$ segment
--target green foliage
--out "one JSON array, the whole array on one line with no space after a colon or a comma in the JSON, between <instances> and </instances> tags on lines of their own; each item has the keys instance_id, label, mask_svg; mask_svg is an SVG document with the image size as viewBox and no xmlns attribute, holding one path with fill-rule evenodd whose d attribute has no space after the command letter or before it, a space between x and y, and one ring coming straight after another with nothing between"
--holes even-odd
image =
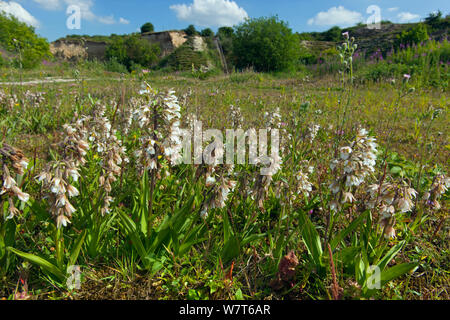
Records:
<instances>
[{"instance_id":1,"label":"green foliage","mask_svg":"<svg viewBox=\"0 0 450 320\"><path fill-rule=\"evenodd\" d=\"M401 78L405 74L411 74L417 83L424 85L431 85L444 88L448 86L448 77L447 64L450 60L450 43L447 41L440 42L432 40L422 44L410 46L392 53L384 60L374 63L368 63L358 71L360 78L370 80L377 81L390 78Z\"/></svg>"},{"instance_id":2,"label":"green foliage","mask_svg":"<svg viewBox=\"0 0 450 320\"><path fill-rule=\"evenodd\" d=\"M257 71L279 71L292 69L299 58L299 43L297 37L288 26L286 22L279 21L278 17L273 17L267 18L263 17L256 19L250 19L236 27L233 42L233 52L236 59L236 67L241 69L253 67Z\"/></svg>"},{"instance_id":3,"label":"green foliage","mask_svg":"<svg viewBox=\"0 0 450 320\"><path fill-rule=\"evenodd\" d=\"M190 25L184 30L188 36L193 36L198 34L198 32L195 27L194 25Z\"/></svg>"},{"instance_id":4,"label":"green foliage","mask_svg":"<svg viewBox=\"0 0 450 320\"><path fill-rule=\"evenodd\" d=\"M218 30L217 35L221 38L223 38L232 37L234 33L234 29L231 27L220 27Z\"/></svg>"},{"instance_id":5,"label":"green foliage","mask_svg":"<svg viewBox=\"0 0 450 320\"><path fill-rule=\"evenodd\" d=\"M43 59L51 57L49 46L47 40L36 35L34 28L20 21L16 18L12 16L8 16L4 13L0 13L0 46L15 54L16 65L23 68L28 69L34 68L41 63Z\"/></svg>"},{"instance_id":6,"label":"green foliage","mask_svg":"<svg viewBox=\"0 0 450 320\"><path fill-rule=\"evenodd\" d=\"M154 31L154 25L152 23L149 22L145 23L145 24L141 26L141 33L155 32Z\"/></svg>"},{"instance_id":7,"label":"green foliage","mask_svg":"<svg viewBox=\"0 0 450 320\"><path fill-rule=\"evenodd\" d=\"M207 37L212 37L214 36L214 32L209 28L205 28L207 29L203 29L200 34L202 35L200 36Z\"/></svg>"},{"instance_id":8,"label":"green foliage","mask_svg":"<svg viewBox=\"0 0 450 320\"><path fill-rule=\"evenodd\" d=\"M396 43L399 48L400 44L407 45L418 44L424 41L427 41L429 37L428 33L428 29L426 25L422 23L421 23L409 29L404 31L399 35L398 34Z\"/></svg>"},{"instance_id":9,"label":"green foliage","mask_svg":"<svg viewBox=\"0 0 450 320\"><path fill-rule=\"evenodd\" d=\"M336 42L341 40L342 38L342 30L337 26L335 26L331 28L323 33L322 38L323 41L334 41Z\"/></svg>"},{"instance_id":10,"label":"green foliage","mask_svg":"<svg viewBox=\"0 0 450 320\"><path fill-rule=\"evenodd\" d=\"M161 68L167 68L174 71L191 71L193 66L196 70L202 66L208 66L208 57L206 52L199 52L194 50L192 41L188 40L187 42L178 48L171 54L160 61L159 66Z\"/></svg>"},{"instance_id":11,"label":"green foliage","mask_svg":"<svg viewBox=\"0 0 450 320\"><path fill-rule=\"evenodd\" d=\"M143 39L138 35L132 35L126 38L115 37L112 43L108 47L106 51L106 58L117 62L127 67L131 71L133 65L139 65L145 67L150 67L157 63L160 52L160 47L155 44L150 44L147 40Z\"/></svg>"},{"instance_id":12,"label":"green foliage","mask_svg":"<svg viewBox=\"0 0 450 320\"><path fill-rule=\"evenodd\" d=\"M110 71L111 72L124 73L128 73L128 71L127 67L119 62L118 62L117 58L113 57L106 63L106 70Z\"/></svg>"},{"instance_id":13,"label":"green foliage","mask_svg":"<svg viewBox=\"0 0 450 320\"><path fill-rule=\"evenodd\" d=\"M441 29L445 29L449 27L450 25L450 16L447 16L444 18L442 13L439 9L438 11L430 13L425 19L424 23L428 25L431 29L432 31Z\"/></svg>"}]
</instances>

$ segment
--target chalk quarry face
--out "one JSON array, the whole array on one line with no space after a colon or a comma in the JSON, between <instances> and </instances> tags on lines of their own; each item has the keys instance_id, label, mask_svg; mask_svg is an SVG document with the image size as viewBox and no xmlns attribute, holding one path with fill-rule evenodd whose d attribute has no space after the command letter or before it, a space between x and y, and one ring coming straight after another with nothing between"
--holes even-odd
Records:
<instances>
[{"instance_id":1,"label":"chalk quarry face","mask_svg":"<svg viewBox=\"0 0 450 320\"><path fill-rule=\"evenodd\" d=\"M78 40L58 40L50 44L50 50L54 56L65 60L74 61L87 58L90 59L104 60L106 51L108 44L104 42L97 42L89 41L81 42ZM151 43L160 45L161 49L161 56L163 57L168 55L186 42L189 39L184 31L165 31L161 32L143 34L142 38L147 40ZM206 44L202 37L196 35L193 40L195 51L204 51L206 48Z\"/></svg>"}]
</instances>

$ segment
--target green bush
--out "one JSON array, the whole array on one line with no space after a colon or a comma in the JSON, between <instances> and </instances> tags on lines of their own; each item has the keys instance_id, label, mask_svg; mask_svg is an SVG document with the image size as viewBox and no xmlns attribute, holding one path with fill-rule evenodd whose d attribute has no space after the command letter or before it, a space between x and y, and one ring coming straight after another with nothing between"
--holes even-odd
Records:
<instances>
[{"instance_id":1,"label":"green bush","mask_svg":"<svg viewBox=\"0 0 450 320\"><path fill-rule=\"evenodd\" d=\"M152 32L154 31L154 27L152 23L148 22L146 23L145 24L141 26L141 33L145 33Z\"/></svg>"},{"instance_id":2,"label":"green bush","mask_svg":"<svg viewBox=\"0 0 450 320\"><path fill-rule=\"evenodd\" d=\"M36 35L34 28L20 21L16 18L12 16L0 13L0 46L4 47L7 51L13 52L16 56L14 64L22 67L28 69L32 68L40 64L42 60L51 57L49 46L47 40Z\"/></svg>"},{"instance_id":3,"label":"green bush","mask_svg":"<svg viewBox=\"0 0 450 320\"><path fill-rule=\"evenodd\" d=\"M194 25L189 25L188 28L187 28L184 30L188 36L193 36L198 34L197 30L196 30Z\"/></svg>"},{"instance_id":4,"label":"green bush","mask_svg":"<svg viewBox=\"0 0 450 320\"><path fill-rule=\"evenodd\" d=\"M128 73L128 70L126 66L117 61L117 60L114 56L113 58L109 60L106 64L106 70L111 72L124 73Z\"/></svg>"},{"instance_id":5,"label":"green bush","mask_svg":"<svg viewBox=\"0 0 450 320\"><path fill-rule=\"evenodd\" d=\"M0 54L0 67L4 67L6 64L6 62L2 55L1 51Z\"/></svg>"},{"instance_id":6,"label":"green bush","mask_svg":"<svg viewBox=\"0 0 450 320\"><path fill-rule=\"evenodd\" d=\"M342 38L342 31L338 26L334 26L322 34L322 39L320 40L327 41L333 41L337 42L341 40Z\"/></svg>"},{"instance_id":7,"label":"green bush","mask_svg":"<svg viewBox=\"0 0 450 320\"><path fill-rule=\"evenodd\" d=\"M153 66L158 60L160 53L160 47L156 44L152 44L138 35L132 35L126 38L120 37L115 37L112 42L108 47L106 51L106 58L109 60L115 59L118 63L127 67L131 72L132 66L137 64L145 68Z\"/></svg>"},{"instance_id":8,"label":"green bush","mask_svg":"<svg viewBox=\"0 0 450 320\"><path fill-rule=\"evenodd\" d=\"M233 42L233 52L236 59L236 67L242 69L253 67L257 71L280 71L292 69L298 61L300 44L297 37L288 26L286 22L280 21L277 16L268 18L264 17L255 19L249 19L236 27Z\"/></svg>"},{"instance_id":9,"label":"green bush","mask_svg":"<svg viewBox=\"0 0 450 320\"><path fill-rule=\"evenodd\" d=\"M207 29L203 29L201 32L201 36L206 37L212 37L214 36L214 32L209 28L205 28Z\"/></svg>"},{"instance_id":10,"label":"green bush","mask_svg":"<svg viewBox=\"0 0 450 320\"><path fill-rule=\"evenodd\" d=\"M401 44L405 45L410 44L408 45L418 44L429 39L428 30L427 26L425 24L421 23L409 29L404 31L399 35L397 37L397 46L398 48Z\"/></svg>"}]
</instances>

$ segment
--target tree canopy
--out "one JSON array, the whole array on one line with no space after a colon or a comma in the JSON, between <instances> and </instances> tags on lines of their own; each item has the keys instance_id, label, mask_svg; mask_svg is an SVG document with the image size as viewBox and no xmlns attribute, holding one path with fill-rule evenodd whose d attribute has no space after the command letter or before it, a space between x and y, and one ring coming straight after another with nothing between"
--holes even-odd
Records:
<instances>
[{"instance_id":1,"label":"tree canopy","mask_svg":"<svg viewBox=\"0 0 450 320\"><path fill-rule=\"evenodd\" d=\"M290 69L298 62L299 54L299 42L297 37L288 26L286 22L279 20L277 16L265 17L253 19L248 19L244 22L236 27L233 39L233 52L236 59L236 65L239 69L252 67L257 71L281 71Z\"/></svg>"}]
</instances>

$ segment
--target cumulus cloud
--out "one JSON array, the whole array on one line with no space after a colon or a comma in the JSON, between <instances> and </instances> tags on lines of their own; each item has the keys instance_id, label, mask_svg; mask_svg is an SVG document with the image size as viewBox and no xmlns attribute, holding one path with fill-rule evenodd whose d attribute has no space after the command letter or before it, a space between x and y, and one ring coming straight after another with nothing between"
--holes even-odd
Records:
<instances>
[{"instance_id":1,"label":"cumulus cloud","mask_svg":"<svg viewBox=\"0 0 450 320\"><path fill-rule=\"evenodd\" d=\"M4 1L0 1L0 12L5 12L3 13L9 14L15 17L20 21L37 28L39 27L39 21L34 17L25 9L18 3L12 1L8 2Z\"/></svg>"},{"instance_id":2,"label":"cumulus cloud","mask_svg":"<svg viewBox=\"0 0 450 320\"><path fill-rule=\"evenodd\" d=\"M130 21L122 17L120 17L119 22L121 24L129 24L130 22Z\"/></svg>"},{"instance_id":3,"label":"cumulus cloud","mask_svg":"<svg viewBox=\"0 0 450 320\"><path fill-rule=\"evenodd\" d=\"M410 21L419 19L420 17L419 15L408 12L402 12L397 15L399 22L405 23Z\"/></svg>"},{"instance_id":4,"label":"cumulus cloud","mask_svg":"<svg viewBox=\"0 0 450 320\"><path fill-rule=\"evenodd\" d=\"M61 1L59 0L32 0L36 3L43 7L44 9L49 10L57 10L61 9Z\"/></svg>"},{"instance_id":5,"label":"cumulus cloud","mask_svg":"<svg viewBox=\"0 0 450 320\"><path fill-rule=\"evenodd\" d=\"M346 9L342 6L332 7L327 10L329 11L324 11L320 12L314 17L308 20L308 25L315 25L324 26L329 25L346 26L353 25L359 22L363 21L363 17L361 13L355 11L351 11Z\"/></svg>"},{"instance_id":6,"label":"cumulus cloud","mask_svg":"<svg viewBox=\"0 0 450 320\"><path fill-rule=\"evenodd\" d=\"M400 8L396 7L390 7L392 8L388 8L387 11L389 12L393 12L398 10Z\"/></svg>"},{"instance_id":7,"label":"cumulus cloud","mask_svg":"<svg viewBox=\"0 0 450 320\"><path fill-rule=\"evenodd\" d=\"M82 19L90 21L95 21L99 22L103 24L110 24L108 25L119 23L123 24L127 24L125 19L117 21L114 19L113 15L105 16L98 16L93 12L94 2L93 0L32 0L36 3L40 5L43 9L50 10L59 10L72 5L80 7Z\"/></svg>"},{"instance_id":8,"label":"cumulus cloud","mask_svg":"<svg viewBox=\"0 0 450 320\"><path fill-rule=\"evenodd\" d=\"M176 13L178 19L192 23L199 26L210 27L232 26L245 20L248 16L247 12L234 1L226 0L193 0L193 3L189 4L179 4L170 6L170 9Z\"/></svg>"}]
</instances>

